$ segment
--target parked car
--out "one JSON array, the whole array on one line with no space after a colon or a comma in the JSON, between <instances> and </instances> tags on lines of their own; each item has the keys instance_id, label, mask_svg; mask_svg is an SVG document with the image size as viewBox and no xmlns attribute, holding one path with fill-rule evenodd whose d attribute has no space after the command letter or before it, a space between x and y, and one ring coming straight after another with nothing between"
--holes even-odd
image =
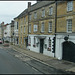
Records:
<instances>
[{"instance_id":1,"label":"parked car","mask_svg":"<svg viewBox=\"0 0 75 75\"><path fill-rule=\"evenodd\" d=\"M2 40L0 38L0 44L2 44Z\"/></svg>"}]
</instances>

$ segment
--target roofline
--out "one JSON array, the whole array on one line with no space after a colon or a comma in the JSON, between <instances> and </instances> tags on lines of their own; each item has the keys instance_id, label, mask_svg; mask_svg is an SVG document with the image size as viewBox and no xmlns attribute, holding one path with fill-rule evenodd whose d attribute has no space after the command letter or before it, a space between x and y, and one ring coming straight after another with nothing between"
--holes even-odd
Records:
<instances>
[{"instance_id":1,"label":"roofline","mask_svg":"<svg viewBox=\"0 0 75 75\"><path fill-rule=\"evenodd\" d=\"M38 9L39 9L43 7L38 7L40 8L37 8L31 11L27 11L30 12L31 12ZM30 7L30 8L35 5L38 3L36 3L34 4ZM50 3L51 4L55 3L55 1L54 1ZM47 4L43 6L48 6L49 4ZM39 3L41 2L37 2Z\"/></svg>"}]
</instances>

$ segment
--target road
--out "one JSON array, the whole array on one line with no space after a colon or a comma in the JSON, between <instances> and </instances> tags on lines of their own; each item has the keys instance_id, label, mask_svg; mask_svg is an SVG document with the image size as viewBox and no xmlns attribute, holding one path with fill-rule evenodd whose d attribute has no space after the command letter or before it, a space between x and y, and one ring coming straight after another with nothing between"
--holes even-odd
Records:
<instances>
[{"instance_id":1,"label":"road","mask_svg":"<svg viewBox=\"0 0 75 75\"><path fill-rule=\"evenodd\" d=\"M1 44L0 47L0 74L60 74L61 72L61 74L65 73L70 74L67 72L63 72L65 71L58 70L52 67L46 66L48 65L42 64L42 63L31 58L24 54L24 55L16 51L9 47L3 47Z\"/></svg>"},{"instance_id":2,"label":"road","mask_svg":"<svg viewBox=\"0 0 75 75\"><path fill-rule=\"evenodd\" d=\"M13 56L9 50L8 48L4 48L0 47L0 74L41 74L41 72L37 71L36 71L30 66L26 64L19 59Z\"/></svg>"}]
</instances>

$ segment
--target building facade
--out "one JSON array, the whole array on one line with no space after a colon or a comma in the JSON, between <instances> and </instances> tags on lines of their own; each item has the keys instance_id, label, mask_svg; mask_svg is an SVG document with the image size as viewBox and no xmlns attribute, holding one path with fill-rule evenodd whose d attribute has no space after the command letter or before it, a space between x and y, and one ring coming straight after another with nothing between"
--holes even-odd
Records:
<instances>
[{"instance_id":1,"label":"building facade","mask_svg":"<svg viewBox=\"0 0 75 75\"><path fill-rule=\"evenodd\" d=\"M11 23L11 44L13 44L14 40L13 41L14 33L14 21L11 21L10 25Z\"/></svg>"},{"instance_id":2,"label":"building facade","mask_svg":"<svg viewBox=\"0 0 75 75\"><path fill-rule=\"evenodd\" d=\"M57 22L56 37L56 53L55 51L56 55L55 53L56 58L61 59L62 59L75 62L75 1L61 1L63 2L58 2L57 7Z\"/></svg>"},{"instance_id":3,"label":"building facade","mask_svg":"<svg viewBox=\"0 0 75 75\"><path fill-rule=\"evenodd\" d=\"M29 17L28 22L29 20L28 24L29 26L28 39L28 46L29 50L44 54L49 56L54 57L53 48L52 44L53 46L53 39L55 36L55 2L53 1L41 1L39 2L38 2L35 4L31 6L31 4L29 8L28 7Z\"/></svg>"},{"instance_id":4,"label":"building facade","mask_svg":"<svg viewBox=\"0 0 75 75\"><path fill-rule=\"evenodd\" d=\"M1 39L4 44L4 22L2 22L1 25Z\"/></svg>"},{"instance_id":5,"label":"building facade","mask_svg":"<svg viewBox=\"0 0 75 75\"><path fill-rule=\"evenodd\" d=\"M14 36L13 41L14 43L12 44L17 45L19 44L19 39L18 28L19 28L18 25L19 27L18 22L18 18L14 18Z\"/></svg>"},{"instance_id":6,"label":"building facade","mask_svg":"<svg viewBox=\"0 0 75 75\"><path fill-rule=\"evenodd\" d=\"M5 24L4 27L4 41L7 41L11 42L11 24Z\"/></svg>"},{"instance_id":7,"label":"building facade","mask_svg":"<svg viewBox=\"0 0 75 75\"><path fill-rule=\"evenodd\" d=\"M18 16L19 22L19 46L26 48L28 47L28 9L26 9Z\"/></svg>"}]
</instances>

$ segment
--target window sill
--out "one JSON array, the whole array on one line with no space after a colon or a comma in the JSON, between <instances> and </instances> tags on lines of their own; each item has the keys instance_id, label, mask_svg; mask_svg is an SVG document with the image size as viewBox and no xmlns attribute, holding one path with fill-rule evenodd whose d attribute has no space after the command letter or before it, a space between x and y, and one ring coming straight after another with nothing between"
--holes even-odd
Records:
<instances>
[{"instance_id":1,"label":"window sill","mask_svg":"<svg viewBox=\"0 0 75 75\"><path fill-rule=\"evenodd\" d=\"M67 13L72 12L74 11L72 9L71 11L67 11Z\"/></svg>"},{"instance_id":2,"label":"window sill","mask_svg":"<svg viewBox=\"0 0 75 75\"><path fill-rule=\"evenodd\" d=\"M66 32L69 33L73 33L71 32Z\"/></svg>"},{"instance_id":3,"label":"window sill","mask_svg":"<svg viewBox=\"0 0 75 75\"><path fill-rule=\"evenodd\" d=\"M53 33L51 32L53 31L49 32L47 33Z\"/></svg>"},{"instance_id":4,"label":"window sill","mask_svg":"<svg viewBox=\"0 0 75 75\"><path fill-rule=\"evenodd\" d=\"M45 31L41 32L39 33L45 33L43 32Z\"/></svg>"}]
</instances>

